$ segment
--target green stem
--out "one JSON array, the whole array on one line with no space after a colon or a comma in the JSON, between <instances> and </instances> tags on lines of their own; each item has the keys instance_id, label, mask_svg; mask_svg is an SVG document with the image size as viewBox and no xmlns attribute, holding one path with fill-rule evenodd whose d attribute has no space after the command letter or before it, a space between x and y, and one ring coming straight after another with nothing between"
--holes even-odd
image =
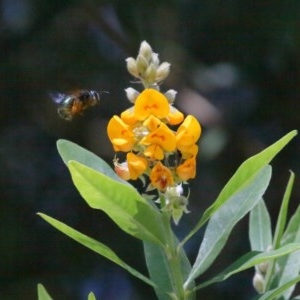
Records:
<instances>
[{"instance_id":1,"label":"green stem","mask_svg":"<svg viewBox=\"0 0 300 300\"><path fill-rule=\"evenodd\" d=\"M173 287L173 292L174 294L173 299L180 300L185 300L185 293L183 285L184 284L183 279L180 258L178 254L173 232L171 227L171 223L170 221L171 217L168 212L163 213L163 218L166 236L166 246L165 250L169 265L170 275Z\"/></svg>"}]
</instances>

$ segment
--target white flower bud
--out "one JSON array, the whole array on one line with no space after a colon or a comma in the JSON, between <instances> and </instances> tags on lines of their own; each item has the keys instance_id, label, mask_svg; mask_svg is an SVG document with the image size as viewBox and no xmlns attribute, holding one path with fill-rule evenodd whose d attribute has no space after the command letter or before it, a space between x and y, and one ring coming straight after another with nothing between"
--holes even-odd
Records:
<instances>
[{"instance_id":1,"label":"white flower bud","mask_svg":"<svg viewBox=\"0 0 300 300\"><path fill-rule=\"evenodd\" d=\"M157 82L161 82L162 81L169 75L170 71L170 65L171 67L170 63L164 62L157 68L156 80Z\"/></svg>"},{"instance_id":2,"label":"white flower bud","mask_svg":"<svg viewBox=\"0 0 300 300\"><path fill-rule=\"evenodd\" d=\"M135 103L136 98L138 97L139 93L138 91L130 87L125 89L126 95L128 99L131 103Z\"/></svg>"},{"instance_id":3,"label":"white flower bud","mask_svg":"<svg viewBox=\"0 0 300 300\"><path fill-rule=\"evenodd\" d=\"M130 57L126 59L127 67L128 72L135 77L137 77L138 79L139 75L138 70L137 63L135 59L131 57Z\"/></svg>"},{"instance_id":4,"label":"white flower bud","mask_svg":"<svg viewBox=\"0 0 300 300\"><path fill-rule=\"evenodd\" d=\"M136 61L137 65L137 69L140 76L143 77L146 70L148 66L148 63L144 57L145 56L138 55Z\"/></svg>"},{"instance_id":5,"label":"white flower bud","mask_svg":"<svg viewBox=\"0 0 300 300\"><path fill-rule=\"evenodd\" d=\"M151 61L156 68L158 68L160 63L159 56L158 54L153 52L151 57Z\"/></svg>"},{"instance_id":6,"label":"white flower bud","mask_svg":"<svg viewBox=\"0 0 300 300\"><path fill-rule=\"evenodd\" d=\"M261 274L266 274L269 264L269 261L264 261L266 262L263 262L259 264L256 266L258 270L259 270Z\"/></svg>"},{"instance_id":7,"label":"white flower bud","mask_svg":"<svg viewBox=\"0 0 300 300\"><path fill-rule=\"evenodd\" d=\"M157 72L156 73L156 69L155 66L151 63L146 70L144 77L144 80L148 82L150 85L156 82L155 80Z\"/></svg>"},{"instance_id":8,"label":"white flower bud","mask_svg":"<svg viewBox=\"0 0 300 300\"><path fill-rule=\"evenodd\" d=\"M143 41L140 46L139 52L139 56L143 56L146 61L149 62L151 58L153 52L151 46L145 41Z\"/></svg>"},{"instance_id":9,"label":"white flower bud","mask_svg":"<svg viewBox=\"0 0 300 300\"><path fill-rule=\"evenodd\" d=\"M265 285L265 281L263 276L258 272L256 272L253 278L253 285L256 291L261 294L264 292Z\"/></svg>"},{"instance_id":10,"label":"white flower bud","mask_svg":"<svg viewBox=\"0 0 300 300\"><path fill-rule=\"evenodd\" d=\"M165 97L167 98L169 103L172 104L175 100L176 94L177 96L177 91L176 91L172 89L168 90L168 91L164 93Z\"/></svg>"}]
</instances>

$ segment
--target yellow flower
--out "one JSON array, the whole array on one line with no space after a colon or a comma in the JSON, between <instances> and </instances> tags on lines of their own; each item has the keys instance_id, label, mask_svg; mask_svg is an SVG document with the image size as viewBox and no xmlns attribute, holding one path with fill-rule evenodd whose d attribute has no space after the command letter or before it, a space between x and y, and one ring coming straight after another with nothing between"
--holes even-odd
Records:
<instances>
[{"instance_id":1,"label":"yellow flower","mask_svg":"<svg viewBox=\"0 0 300 300\"><path fill-rule=\"evenodd\" d=\"M196 160L195 156L193 157L188 159L183 162L184 163L180 165L176 168L176 172L178 176L181 180L185 181L192 178L195 178L196 174Z\"/></svg>"},{"instance_id":2,"label":"yellow flower","mask_svg":"<svg viewBox=\"0 0 300 300\"><path fill-rule=\"evenodd\" d=\"M152 89L146 89L141 93L140 93L135 102L134 110L134 114L136 119L142 121L144 120L151 115L153 115L160 119L165 118L167 117L170 111L170 106L166 97L161 93L156 90Z\"/></svg>"},{"instance_id":3,"label":"yellow flower","mask_svg":"<svg viewBox=\"0 0 300 300\"><path fill-rule=\"evenodd\" d=\"M119 164L118 159L114 159L113 164L114 162L114 169L117 175L124 180L126 180L126 181L130 179L130 174L127 162L120 163Z\"/></svg>"},{"instance_id":4,"label":"yellow flower","mask_svg":"<svg viewBox=\"0 0 300 300\"><path fill-rule=\"evenodd\" d=\"M184 117L183 112L182 114L179 110L172 106L170 106L170 112L167 117L168 123L171 125L175 125L179 124L183 121Z\"/></svg>"},{"instance_id":5,"label":"yellow flower","mask_svg":"<svg viewBox=\"0 0 300 300\"><path fill-rule=\"evenodd\" d=\"M155 159L161 160L164 156L162 150L169 152L174 151L176 147L176 139L175 135L173 131L169 129L167 125L163 123L161 123L159 127L155 130L151 132L141 140L139 144L143 145L147 145L150 147L147 147L145 154L148 157ZM160 146L161 150L158 148Z\"/></svg>"},{"instance_id":6,"label":"yellow flower","mask_svg":"<svg viewBox=\"0 0 300 300\"><path fill-rule=\"evenodd\" d=\"M162 148L158 145L154 144L150 145L144 150L144 155L149 158L155 160L162 160L164 157L164 152Z\"/></svg>"},{"instance_id":7,"label":"yellow flower","mask_svg":"<svg viewBox=\"0 0 300 300\"><path fill-rule=\"evenodd\" d=\"M152 115L146 119L143 123L144 127L145 126L150 130L148 131L153 131L157 129L162 122L157 118Z\"/></svg>"},{"instance_id":8,"label":"yellow flower","mask_svg":"<svg viewBox=\"0 0 300 300\"><path fill-rule=\"evenodd\" d=\"M181 156L183 159L187 159L197 155L198 151L198 146L195 144L193 144L189 146L182 146L181 144L179 151L180 149Z\"/></svg>"},{"instance_id":9,"label":"yellow flower","mask_svg":"<svg viewBox=\"0 0 300 300\"><path fill-rule=\"evenodd\" d=\"M163 192L169 187L173 185L174 183L174 181L171 170L166 167L160 162L158 162L153 168L151 171L150 175L150 179L152 186Z\"/></svg>"},{"instance_id":10,"label":"yellow flower","mask_svg":"<svg viewBox=\"0 0 300 300\"><path fill-rule=\"evenodd\" d=\"M126 152L131 151L135 143L135 140L134 135L130 128L130 126L125 123L117 116L113 116L109 122L107 128L108 137L113 145L115 151L119 151Z\"/></svg>"},{"instance_id":11,"label":"yellow flower","mask_svg":"<svg viewBox=\"0 0 300 300\"><path fill-rule=\"evenodd\" d=\"M133 153L129 152L128 154L127 152L127 161L130 174L130 179L135 180L141 175L144 173L148 166L148 163L146 159L137 155Z\"/></svg>"},{"instance_id":12,"label":"yellow flower","mask_svg":"<svg viewBox=\"0 0 300 300\"><path fill-rule=\"evenodd\" d=\"M130 125L134 125L137 121L134 115L134 108L133 106L131 107L130 108L126 110L121 113L121 118L126 124Z\"/></svg>"},{"instance_id":13,"label":"yellow flower","mask_svg":"<svg viewBox=\"0 0 300 300\"><path fill-rule=\"evenodd\" d=\"M178 129L176 134L177 148L178 150L184 152L185 148L191 146L197 142L201 134L201 127L199 123L195 117L191 115L188 115Z\"/></svg>"}]
</instances>

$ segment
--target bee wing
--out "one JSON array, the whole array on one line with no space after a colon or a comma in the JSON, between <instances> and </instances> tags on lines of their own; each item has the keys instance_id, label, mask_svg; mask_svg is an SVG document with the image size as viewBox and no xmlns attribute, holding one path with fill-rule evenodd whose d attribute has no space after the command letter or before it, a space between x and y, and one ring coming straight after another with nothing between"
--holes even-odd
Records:
<instances>
[{"instance_id":1,"label":"bee wing","mask_svg":"<svg viewBox=\"0 0 300 300\"><path fill-rule=\"evenodd\" d=\"M66 96L65 94L58 92L49 92L49 95L53 102L56 102L54 103L60 104L62 101Z\"/></svg>"}]
</instances>

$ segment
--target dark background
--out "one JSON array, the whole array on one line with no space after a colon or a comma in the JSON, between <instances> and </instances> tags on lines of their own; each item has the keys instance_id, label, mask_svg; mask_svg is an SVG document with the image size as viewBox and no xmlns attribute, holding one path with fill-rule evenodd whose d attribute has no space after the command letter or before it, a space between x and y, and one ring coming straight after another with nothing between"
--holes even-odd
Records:
<instances>
[{"instance_id":1,"label":"dark background","mask_svg":"<svg viewBox=\"0 0 300 300\"><path fill-rule=\"evenodd\" d=\"M153 291L120 268L69 239L44 222L35 214L40 210L107 244L127 262L146 273L141 243L123 233L101 212L88 208L73 186L67 170L56 151L56 140L60 138L68 139L85 147L111 162L114 154L106 136L106 123L113 114L118 114L128 106L124 91L129 85L138 88L126 70L125 57L136 56L141 41L147 40L161 59L172 63L172 72L162 87L163 92L170 87L179 91L176 104L182 111L196 115L203 127L203 135L200 144L197 179L191 182L190 214L184 216L177 231L181 237L193 226L205 208L209 206L242 161L266 147L293 129L299 129L300 55L300 1L204 0L100 1L0 0L0 97L1 101L0 122L0 299L36 299L36 284L42 282L55 299L85 299L91 289L99 299L155 299ZM66 91L83 88L110 92L103 93L101 105L71 122L66 122L58 117L55 105L47 94L52 91ZM274 169L272 182L265 198L273 218L276 218L290 169L299 175L299 138L296 138L273 162ZM251 286L253 269L199 292L199 299L249 299L256 294ZM223 251L206 276L215 274L249 249L247 234L247 218L236 227ZM186 246L191 259L196 256L202 232ZM295 211L299 197L299 181L297 178L289 212Z\"/></svg>"}]
</instances>

